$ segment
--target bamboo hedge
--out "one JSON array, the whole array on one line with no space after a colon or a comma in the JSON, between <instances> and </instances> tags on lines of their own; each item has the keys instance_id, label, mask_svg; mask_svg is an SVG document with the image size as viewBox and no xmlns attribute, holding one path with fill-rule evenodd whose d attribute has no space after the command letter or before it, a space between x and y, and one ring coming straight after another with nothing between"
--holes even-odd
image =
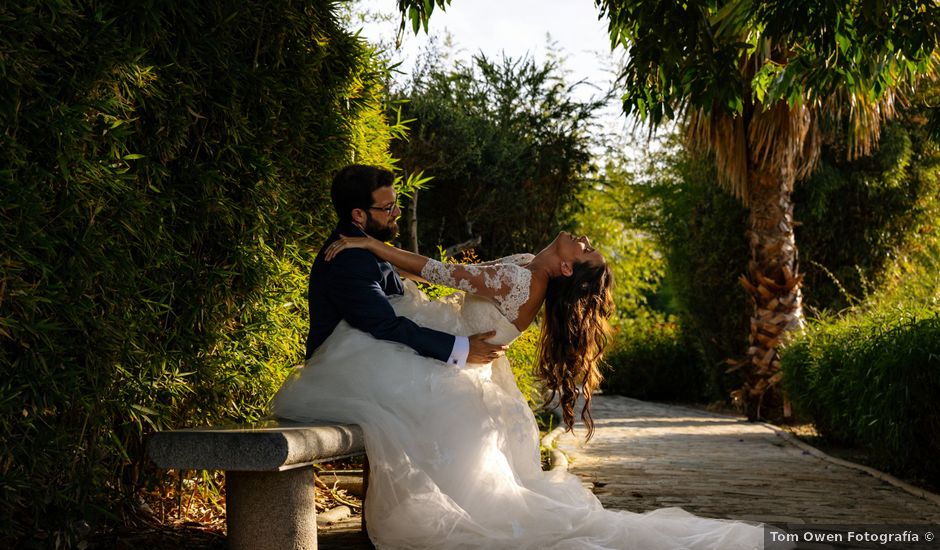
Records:
<instances>
[{"instance_id":1,"label":"bamboo hedge","mask_svg":"<svg viewBox=\"0 0 940 550\"><path fill-rule=\"evenodd\" d=\"M0 402L0 543L60 546L122 515L134 490L150 479L143 456L143 440L155 428L257 418L289 367L302 359L306 321L306 279L311 257L334 221L328 193L330 173L351 159L355 144L369 148L360 157L380 157L387 145L388 133L364 140L360 121L374 125L380 79L366 45L339 25L334 1L287 2L199 0L137 3L71 0L40 3L16 0L0 5Z\"/></svg>"}]
</instances>

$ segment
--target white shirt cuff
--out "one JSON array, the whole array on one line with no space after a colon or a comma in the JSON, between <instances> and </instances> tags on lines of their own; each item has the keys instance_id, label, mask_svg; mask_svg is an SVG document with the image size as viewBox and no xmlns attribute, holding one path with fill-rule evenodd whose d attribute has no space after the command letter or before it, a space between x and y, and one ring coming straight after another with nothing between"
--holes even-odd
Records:
<instances>
[{"instance_id":1,"label":"white shirt cuff","mask_svg":"<svg viewBox=\"0 0 940 550\"><path fill-rule=\"evenodd\" d=\"M460 368L464 368L469 354L469 339L465 336L455 336L455 340L453 348L447 363L450 364L459 366Z\"/></svg>"}]
</instances>

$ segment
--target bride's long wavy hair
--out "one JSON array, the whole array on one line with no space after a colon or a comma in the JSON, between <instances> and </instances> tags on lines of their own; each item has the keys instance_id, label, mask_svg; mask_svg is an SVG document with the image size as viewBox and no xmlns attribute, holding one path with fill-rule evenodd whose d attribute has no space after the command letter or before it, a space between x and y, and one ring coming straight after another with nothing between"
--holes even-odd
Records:
<instances>
[{"instance_id":1,"label":"bride's long wavy hair","mask_svg":"<svg viewBox=\"0 0 940 550\"><path fill-rule=\"evenodd\" d=\"M568 431L572 430L574 422L574 409L579 396L583 394L584 402L580 417L588 430L586 441L590 440L595 429L590 407L592 392L598 388L603 378L599 366L603 352L609 341L611 329L608 320L614 309L611 289L613 282L611 270L607 265L592 265L582 262L573 265L573 274L568 277L556 277L549 280L545 301L545 308L539 344L538 373L552 393L552 401L559 394L563 420Z\"/></svg>"}]
</instances>

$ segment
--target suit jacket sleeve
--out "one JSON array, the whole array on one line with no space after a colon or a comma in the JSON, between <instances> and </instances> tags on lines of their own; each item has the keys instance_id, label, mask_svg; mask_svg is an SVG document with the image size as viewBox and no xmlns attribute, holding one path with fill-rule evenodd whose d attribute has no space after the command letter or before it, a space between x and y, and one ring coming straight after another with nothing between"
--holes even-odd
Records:
<instances>
[{"instance_id":1,"label":"suit jacket sleeve","mask_svg":"<svg viewBox=\"0 0 940 550\"><path fill-rule=\"evenodd\" d=\"M398 342L413 348L418 354L447 362L454 346L455 336L446 333L420 326L409 319L397 316L380 284L381 274L374 256L366 250L350 249L343 252L333 259L330 271L330 295L334 305L350 325L379 339Z\"/></svg>"}]
</instances>

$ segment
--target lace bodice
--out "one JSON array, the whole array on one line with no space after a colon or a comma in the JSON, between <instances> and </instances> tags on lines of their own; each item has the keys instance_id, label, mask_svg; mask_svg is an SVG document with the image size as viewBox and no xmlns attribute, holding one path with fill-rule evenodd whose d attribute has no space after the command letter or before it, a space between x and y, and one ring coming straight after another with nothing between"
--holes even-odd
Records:
<instances>
[{"instance_id":1,"label":"lace bodice","mask_svg":"<svg viewBox=\"0 0 940 550\"><path fill-rule=\"evenodd\" d=\"M491 262L467 265L444 263L429 258L420 275L431 283L462 290L468 293L486 297L494 300L501 313L512 323L518 318L520 307L528 301L530 292L531 272L523 266L531 261L534 256L530 254L516 254Z\"/></svg>"}]
</instances>

